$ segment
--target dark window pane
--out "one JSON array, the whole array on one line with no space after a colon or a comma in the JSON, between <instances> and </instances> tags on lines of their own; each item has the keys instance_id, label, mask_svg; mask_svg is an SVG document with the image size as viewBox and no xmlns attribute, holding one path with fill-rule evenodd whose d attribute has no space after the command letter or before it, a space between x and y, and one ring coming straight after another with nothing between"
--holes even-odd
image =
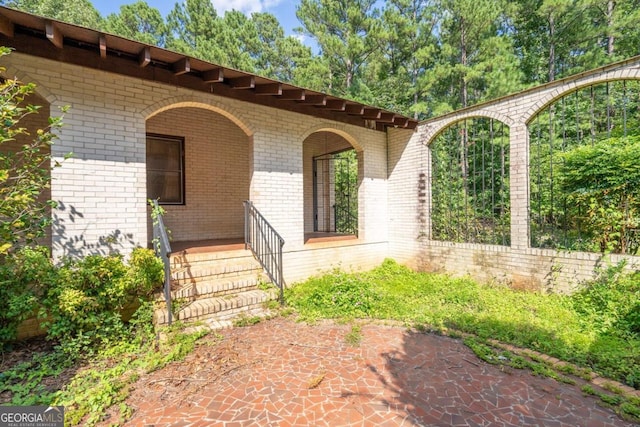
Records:
<instances>
[{"instance_id":1,"label":"dark window pane","mask_svg":"<svg viewBox=\"0 0 640 427\"><path fill-rule=\"evenodd\" d=\"M159 199L160 204L184 204L184 174L183 149L183 140L175 137L147 136L147 187L148 197L152 199Z\"/></svg>"}]
</instances>

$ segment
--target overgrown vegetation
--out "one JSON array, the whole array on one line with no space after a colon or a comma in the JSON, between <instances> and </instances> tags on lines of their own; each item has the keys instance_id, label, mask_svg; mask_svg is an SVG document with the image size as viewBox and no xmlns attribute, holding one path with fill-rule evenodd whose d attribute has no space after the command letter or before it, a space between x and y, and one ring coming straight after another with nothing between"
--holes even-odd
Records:
<instances>
[{"instance_id":1,"label":"overgrown vegetation","mask_svg":"<svg viewBox=\"0 0 640 427\"><path fill-rule=\"evenodd\" d=\"M8 345L15 336L17 325L25 318L36 314L45 321L48 338L59 341L63 350L73 356L87 353L96 346L109 345L114 339L118 340L124 326L122 313L125 308L150 297L151 293L163 282L163 266L150 249L134 249L127 265L121 255L101 256L91 256L78 260L67 259L60 265L54 265L45 247L26 247L13 254L6 256L0 264L0 339L3 346Z\"/></svg>"},{"instance_id":2,"label":"overgrown vegetation","mask_svg":"<svg viewBox=\"0 0 640 427\"><path fill-rule=\"evenodd\" d=\"M315 277L288 290L287 301L296 308L301 319L311 321L322 318L340 318L347 319L364 318L396 320L428 330L443 331L456 331L473 334L482 340L493 339L541 352L592 370L604 376L640 389L640 315L640 273L623 273L620 266L604 270L598 279L585 284L581 290L572 296L514 291L502 285L481 285L468 278L454 278L440 274L417 273L388 260L371 272L352 274L338 271L319 277Z\"/></svg>"},{"instance_id":3,"label":"overgrown vegetation","mask_svg":"<svg viewBox=\"0 0 640 427\"><path fill-rule=\"evenodd\" d=\"M37 114L40 107L29 103L29 97L35 92L35 85L31 83L24 83L11 79L1 79L0 84L0 157L0 258L26 244L32 244L45 235L50 223L49 208L56 206L55 202L42 197L43 191L50 187L50 168L60 166L51 156L50 148L57 136L52 132L62 127L62 116L49 118L47 127L30 132L20 123L28 116ZM10 48L0 46L0 58L10 54ZM5 71L4 67L0 67L0 72Z\"/></svg>"},{"instance_id":4,"label":"overgrown vegetation","mask_svg":"<svg viewBox=\"0 0 640 427\"><path fill-rule=\"evenodd\" d=\"M109 407L116 414L110 421L117 425L129 417L131 409L122 404L129 394L131 386L141 375L161 368L171 361L180 360L192 351L196 342L205 332L182 333L178 327L165 331L166 339L159 341L152 323L153 304L145 301L135 313L130 321L118 328L117 333L113 328L108 345L94 345L91 349L91 357L69 353L70 347L64 343L55 347L53 351L34 354L30 361L21 363L3 372L0 376L0 389L11 391L11 405L61 405L65 407L65 422L69 425L91 426L101 421ZM62 389L52 389L46 385L48 380L70 371L71 378Z\"/></svg>"},{"instance_id":5,"label":"overgrown vegetation","mask_svg":"<svg viewBox=\"0 0 640 427\"><path fill-rule=\"evenodd\" d=\"M2 312L1 334L3 347L10 348L17 324L27 315L36 313L46 320L47 339L55 343L52 350L34 354L30 359L6 369L0 376L0 389L10 393L10 405L64 405L68 425L92 425L101 420L108 408L117 406L121 419L125 419L131 414L125 405L118 405L129 395L129 386L142 374L159 368L188 354L201 334L184 334L176 329L168 331L165 340L159 342L152 323L153 307L150 294L161 286L163 279L163 265L150 249L134 249L126 265L120 255L104 256L89 256L79 260L66 260L59 265L53 264L45 249L26 247L4 258L0 268L2 300L0 305L6 304L11 310ZM52 379L62 375L71 379L61 388L48 386ZM135 311L129 321L126 317L127 309Z\"/></svg>"}]
</instances>

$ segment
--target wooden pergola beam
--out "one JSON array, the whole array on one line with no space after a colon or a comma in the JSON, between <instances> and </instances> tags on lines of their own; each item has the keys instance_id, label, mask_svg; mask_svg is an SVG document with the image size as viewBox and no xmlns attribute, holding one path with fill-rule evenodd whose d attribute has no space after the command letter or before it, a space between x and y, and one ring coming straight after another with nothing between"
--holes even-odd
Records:
<instances>
[{"instance_id":1,"label":"wooden pergola beam","mask_svg":"<svg viewBox=\"0 0 640 427\"><path fill-rule=\"evenodd\" d=\"M10 38L14 38L14 25L12 21L5 16L4 15L0 15L0 33Z\"/></svg>"},{"instance_id":2,"label":"wooden pergola beam","mask_svg":"<svg viewBox=\"0 0 640 427\"><path fill-rule=\"evenodd\" d=\"M393 123L396 115L393 113L385 112L381 112L378 121L385 123Z\"/></svg>"},{"instance_id":3,"label":"wooden pergola beam","mask_svg":"<svg viewBox=\"0 0 640 427\"><path fill-rule=\"evenodd\" d=\"M140 52L138 56L138 63L141 68L143 68L150 64L151 60L151 56L150 49L149 47L144 47Z\"/></svg>"},{"instance_id":4,"label":"wooden pergola beam","mask_svg":"<svg viewBox=\"0 0 640 427\"><path fill-rule=\"evenodd\" d=\"M105 59L107 55L107 49L106 36L102 33L99 38L99 44L100 58Z\"/></svg>"},{"instance_id":5,"label":"wooden pergola beam","mask_svg":"<svg viewBox=\"0 0 640 427\"><path fill-rule=\"evenodd\" d=\"M406 127L409 120L408 118L404 117L395 117L393 121L394 126L400 127L402 128Z\"/></svg>"},{"instance_id":6,"label":"wooden pergola beam","mask_svg":"<svg viewBox=\"0 0 640 427\"><path fill-rule=\"evenodd\" d=\"M224 78L224 73L222 68L216 68L203 72L202 77L203 81L206 83L219 83L223 82Z\"/></svg>"},{"instance_id":7,"label":"wooden pergola beam","mask_svg":"<svg viewBox=\"0 0 640 427\"><path fill-rule=\"evenodd\" d=\"M190 59L186 57L184 57L173 63L172 66L173 74L177 76L185 74L190 72Z\"/></svg>"},{"instance_id":8,"label":"wooden pergola beam","mask_svg":"<svg viewBox=\"0 0 640 427\"><path fill-rule=\"evenodd\" d=\"M365 107L363 105L355 104L349 104L345 106L345 111L347 114L354 115L363 115Z\"/></svg>"},{"instance_id":9,"label":"wooden pergola beam","mask_svg":"<svg viewBox=\"0 0 640 427\"><path fill-rule=\"evenodd\" d=\"M60 49L63 48L63 35L54 23L50 21L45 21L45 28L46 38L55 46Z\"/></svg>"},{"instance_id":10,"label":"wooden pergola beam","mask_svg":"<svg viewBox=\"0 0 640 427\"><path fill-rule=\"evenodd\" d=\"M330 99L326 101L326 107L332 110L337 111L344 111L346 106L346 102L345 100L335 99Z\"/></svg>"},{"instance_id":11,"label":"wooden pergola beam","mask_svg":"<svg viewBox=\"0 0 640 427\"><path fill-rule=\"evenodd\" d=\"M317 106L325 106L327 103L327 97L324 95L310 94L312 95L306 95L304 102L306 104Z\"/></svg>"},{"instance_id":12,"label":"wooden pergola beam","mask_svg":"<svg viewBox=\"0 0 640 427\"><path fill-rule=\"evenodd\" d=\"M229 79L227 80L231 88L238 89L251 89L255 88L255 76L249 75L247 76L240 77Z\"/></svg>"},{"instance_id":13,"label":"wooden pergola beam","mask_svg":"<svg viewBox=\"0 0 640 427\"><path fill-rule=\"evenodd\" d=\"M414 120L409 120L406 125L405 128L412 129L412 130L416 128L418 124L418 122Z\"/></svg>"},{"instance_id":14,"label":"wooden pergola beam","mask_svg":"<svg viewBox=\"0 0 640 427\"><path fill-rule=\"evenodd\" d=\"M287 90L283 90L280 99L285 100L303 101L305 100L307 96L304 89L289 89Z\"/></svg>"},{"instance_id":15,"label":"wooden pergola beam","mask_svg":"<svg viewBox=\"0 0 640 427\"><path fill-rule=\"evenodd\" d=\"M380 118L381 114L381 110L376 108L365 108L364 111L363 118L376 120Z\"/></svg>"},{"instance_id":16,"label":"wooden pergola beam","mask_svg":"<svg viewBox=\"0 0 640 427\"><path fill-rule=\"evenodd\" d=\"M267 84L262 84L256 85L255 90L256 95L282 95L282 83L269 83Z\"/></svg>"}]
</instances>

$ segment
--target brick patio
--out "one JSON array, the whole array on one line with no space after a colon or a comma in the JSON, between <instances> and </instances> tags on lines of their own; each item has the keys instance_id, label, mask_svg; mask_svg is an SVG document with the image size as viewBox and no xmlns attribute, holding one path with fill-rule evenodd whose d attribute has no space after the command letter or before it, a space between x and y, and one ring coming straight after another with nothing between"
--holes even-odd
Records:
<instances>
[{"instance_id":1,"label":"brick patio","mask_svg":"<svg viewBox=\"0 0 640 427\"><path fill-rule=\"evenodd\" d=\"M135 388L143 388L144 404L136 408L128 426L407 426L630 426L610 410L599 406L596 399L581 394L579 386L563 384L547 378L533 376L526 371L503 369L483 362L458 340L437 335L412 332L400 327L366 325L362 326L362 342L355 347L344 341L352 326L326 323L311 326L286 319L275 319L250 327L221 331L222 340L207 339L181 365L190 372L179 378L164 381L162 369L142 378ZM211 378L206 369L210 363L231 363L224 373ZM215 359L218 345L234 349L232 361ZM185 393L184 383L197 386Z\"/></svg>"}]
</instances>

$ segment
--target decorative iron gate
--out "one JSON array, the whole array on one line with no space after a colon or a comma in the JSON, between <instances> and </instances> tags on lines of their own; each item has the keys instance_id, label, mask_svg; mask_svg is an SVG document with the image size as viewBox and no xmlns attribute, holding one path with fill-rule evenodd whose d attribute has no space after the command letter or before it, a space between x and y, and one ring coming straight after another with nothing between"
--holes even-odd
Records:
<instances>
[{"instance_id":1,"label":"decorative iron gate","mask_svg":"<svg viewBox=\"0 0 640 427\"><path fill-rule=\"evenodd\" d=\"M313 158L314 222L314 232L331 232L358 235L358 199L357 182L358 164L355 150L350 149L345 151L318 156Z\"/></svg>"}]
</instances>

